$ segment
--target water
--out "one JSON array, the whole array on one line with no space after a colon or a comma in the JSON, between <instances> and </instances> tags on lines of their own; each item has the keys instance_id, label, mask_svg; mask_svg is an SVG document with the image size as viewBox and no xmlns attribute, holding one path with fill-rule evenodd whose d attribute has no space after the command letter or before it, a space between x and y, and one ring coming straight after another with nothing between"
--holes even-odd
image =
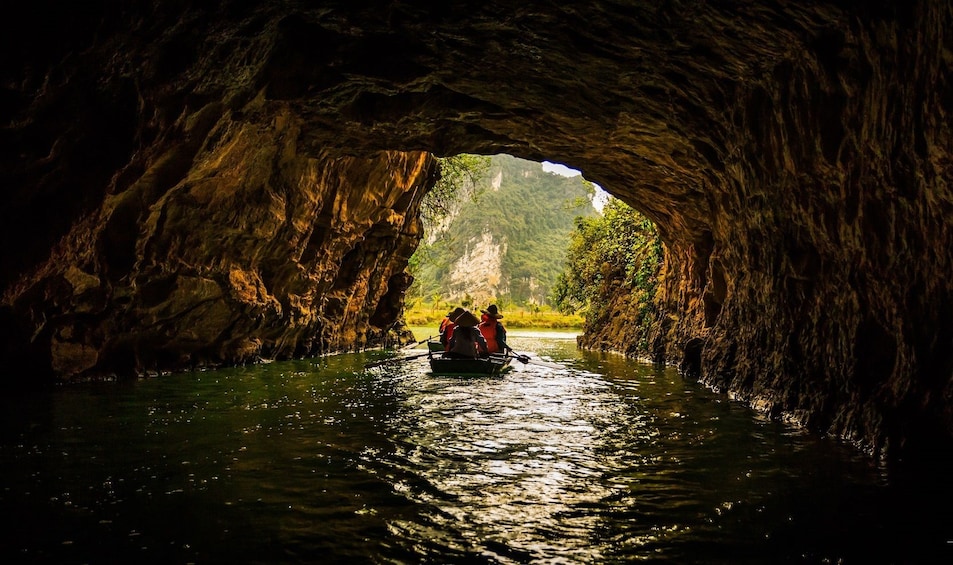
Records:
<instances>
[{"instance_id":1,"label":"water","mask_svg":"<svg viewBox=\"0 0 953 565\"><path fill-rule=\"evenodd\" d=\"M577 349L571 335L510 332L510 344L536 358L559 362L564 369L518 364L503 377L463 379L429 375L425 358L364 371L363 364L392 354L377 352L169 376L135 382L75 386L41 395L3 399L0 510L5 518L0 558L6 563L953 563L953 487L941 465L905 475L889 474L849 448L763 419L749 410L663 369Z\"/></svg>"}]
</instances>

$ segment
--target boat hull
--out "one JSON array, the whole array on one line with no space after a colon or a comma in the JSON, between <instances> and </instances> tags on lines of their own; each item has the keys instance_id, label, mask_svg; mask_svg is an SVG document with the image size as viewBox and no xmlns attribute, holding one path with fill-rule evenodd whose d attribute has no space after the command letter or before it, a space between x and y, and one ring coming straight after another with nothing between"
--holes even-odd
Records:
<instances>
[{"instance_id":1,"label":"boat hull","mask_svg":"<svg viewBox=\"0 0 953 565\"><path fill-rule=\"evenodd\" d=\"M487 358L474 359L454 357L446 357L442 355L432 355L430 359L431 372L435 374L462 376L497 376L509 368L512 358L504 355L492 355Z\"/></svg>"}]
</instances>

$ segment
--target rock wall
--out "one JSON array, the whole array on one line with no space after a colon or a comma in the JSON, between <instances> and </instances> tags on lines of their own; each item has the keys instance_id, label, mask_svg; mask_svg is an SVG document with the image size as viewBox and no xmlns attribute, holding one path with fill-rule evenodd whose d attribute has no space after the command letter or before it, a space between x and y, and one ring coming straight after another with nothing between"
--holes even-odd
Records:
<instances>
[{"instance_id":1,"label":"rock wall","mask_svg":"<svg viewBox=\"0 0 953 565\"><path fill-rule=\"evenodd\" d=\"M111 187L99 208L79 219L46 260L13 282L5 293L6 316L17 324L14 339L7 342L7 358L33 378L52 377L61 380L126 376L170 370L314 355L378 342L399 323L402 295L413 280L403 272L422 235L419 213L420 198L435 180L436 160L428 153L390 152L369 158L300 154L297 147L302 121L280 105L265 105L257 98L236 114L211 104L189 116L181 133L196 136L200 144L160 146L127 188Z\"/></svg>"},{"instance_id":2,"label":"rock wall","mask_svg":"<svg viewBox=\"0 0 953 565\"><path fill-rule=\"evenodd\" d=\"M623 331L585 336L585 344L674 361L707 384L772 415L853 441L865 450L882 453L948 449L953 425L953 297L951 293L951 205L950 128L942 123L951 110L949 50L938 52L939 44L950 45L950 33L940 28L951 19L948 7L927 4L889 14L900 20L848 21L846 28L828 29L808 45L790 44L791 58L771 69L771 81L734 90L738 102L723 127L733 135L710 146L733 148L729 159L709 162L711 226L688 241L669 238L665 280L648 349L638 350ZM635 307L623 293L616 301L614 317L632 320Z\"/></svg>"},{"instance_id":3,"label":"rock wall","mask_svg":"<svg viewBox=\"0 0 953 565\"><path fill-rule=\"evenodd\" d=\"M0 314L9 354L61 375L80 375L99 367L161 367L198 359L245 359L280 352L359 345L367 319L386 326L399 304L400 267L416 235L413 202L433 167L422 153L499 153L569 164L655 221L666 244L666 272L650 348L721 390L771 413L854 441L873 452L906 451L953 440L953 314L950 213L953 8L948 1L694 2L689 0L573 3L420 2L309 3L157 1L144 5L88 2L76 7L38 1L24 6L25 14L4 38L3 131L0 158L3 309ZM630 350L619 335L594 338Z\"/></svg>"}]
</instances>

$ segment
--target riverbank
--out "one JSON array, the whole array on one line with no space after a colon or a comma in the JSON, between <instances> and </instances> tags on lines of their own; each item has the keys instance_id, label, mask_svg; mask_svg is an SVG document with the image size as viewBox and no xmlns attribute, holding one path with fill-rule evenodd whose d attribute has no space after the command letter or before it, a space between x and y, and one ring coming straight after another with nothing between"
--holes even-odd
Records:
<instances>
[{"instance_id":1,"label":"riverbank","mask_svg":"<svg viewBox=\"0 0 953 565\"><path fill-rule=\"evenodd\" d=\"M551 311L540 311L536 312L526 309L516 308L510 311L505 311L502 321L506 329L561 329L582 331L584 319L578 315L566 315ZM408 326L421 327L438 327L447 311L443 309L424 308L424 309L415 308L405 312L405 320ZM474 313L479 313L479 309L475 309Z\"/></svg>"}]
</instances>

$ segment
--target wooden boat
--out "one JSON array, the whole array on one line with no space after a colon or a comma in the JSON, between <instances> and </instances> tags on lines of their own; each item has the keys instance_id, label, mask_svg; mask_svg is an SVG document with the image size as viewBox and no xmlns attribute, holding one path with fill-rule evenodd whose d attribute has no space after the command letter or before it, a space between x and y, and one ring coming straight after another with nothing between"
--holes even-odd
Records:
<instances>
[{"instance_id":1,"label":"wooden boat","mask_svg":"<svg viewBox=\"0 0 953 565\"><path fill-rule=\"evenodd\" d=\"M499 375L509 368L511 361L513 357L501 354L492 354L486 358L476 358L454 357L431 353L429 359L432 373L442 375L465 376L495 376Z\"/></svg>"},{"instance_id":2,"label":"wooden boat","mask_svg":"<svg viewBox=\"0 0 953 565\"><path fill-rule=\"evenodd\" d=\"M428 350L431 352L443 352L445 348L443 344L438 341L427 341Z\"/></svg>"}]
</instances>

